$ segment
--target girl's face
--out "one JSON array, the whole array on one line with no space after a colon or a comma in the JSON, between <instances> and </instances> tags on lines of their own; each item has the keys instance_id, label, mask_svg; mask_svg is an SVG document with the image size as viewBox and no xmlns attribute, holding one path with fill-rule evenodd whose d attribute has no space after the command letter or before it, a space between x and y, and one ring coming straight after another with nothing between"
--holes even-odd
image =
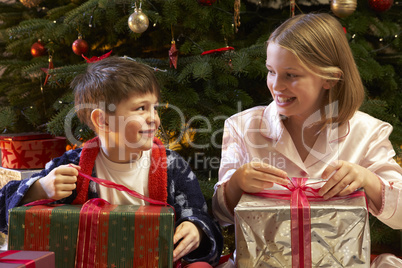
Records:
<instances>
[{"instance_id":1,"label":"girl's face","mask_svg":"<svg viewBox=\"0 0 402 268\"><path fill-rule=\"evenodd\" d=\"M288 50L274 43L269 43L267 50L267 56L266 65L268 70L267 81L267 85L278 108L279 113L288 117L298 118L304 120L317 111L326 103L324 99L326 90L330 88L328 81L310 72L301 65L297 57Z\"/></svg>"},{"instance_id":2,"label":"girl's face","mask_svg":"<svg viewBox=\"0 0 402 268\"><path fill-rule=\"evenodd\" d=\"M160 124L160 119L157 112L158 100L156 96L150 93L143 95L134 95L123 101L118 104L113 115L109 115L108 119L109 128L108 143L107 154L112 161L119 162L128 162L136 159L136 156L141 154L141 152L152 148L153 139Z\"/></svg>"}]
</instances>

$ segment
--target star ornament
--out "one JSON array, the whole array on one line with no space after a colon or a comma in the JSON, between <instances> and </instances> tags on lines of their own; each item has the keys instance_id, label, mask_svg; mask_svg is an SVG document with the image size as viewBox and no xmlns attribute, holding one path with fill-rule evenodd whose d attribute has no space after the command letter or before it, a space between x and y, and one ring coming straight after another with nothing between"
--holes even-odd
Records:
<instances>
[{"instance_id":1,"label":"star ornament","mask_svg":"<svg viewBox=\"0 0 402 268\"><path fill-rule=\"evenodd\" d=\"M169 57L170 67L174 66L175 69L177 69L178 52L177 47L176 49L175 41L172 41L171 43L171 47L169 51Z\"/></svg>"},{"instance_id":2,"label":"star ornament","mask_svg":"<svg viewBox=\"0 0 402 268\"><path fill-rule=\"evenodd\" d=\"M46 77L45 79L44 86L46 85L51 75L49 74L49 70L54 69L54 65L52 60L52 56L49 56L49 63L48 68L41 68L42 71L46 73ZM57 81L56 80L56 84L60 86Z\"/></svg>"}]
</instances>

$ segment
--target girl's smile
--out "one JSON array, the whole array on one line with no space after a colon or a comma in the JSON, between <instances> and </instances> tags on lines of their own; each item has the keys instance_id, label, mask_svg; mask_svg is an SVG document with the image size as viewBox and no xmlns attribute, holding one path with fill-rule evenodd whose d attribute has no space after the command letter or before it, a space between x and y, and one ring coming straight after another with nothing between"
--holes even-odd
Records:
<instances>
[{"instance_id":1,"label":"girl's smile","mask_svg":"<svg viewBox=\"0 0 402 268\"><path fill-rule=\"evenodd\" d=\"M290 51L274 43L269 43L267 50L267 58L266 65L268 70L267 85L278 108L279 113L288 117L296 116L303 121L309 116L324 106L327 101L327 89L329 89L328 81L313 73L301 64L298 58Z\"/></svg>"}]
</instances>

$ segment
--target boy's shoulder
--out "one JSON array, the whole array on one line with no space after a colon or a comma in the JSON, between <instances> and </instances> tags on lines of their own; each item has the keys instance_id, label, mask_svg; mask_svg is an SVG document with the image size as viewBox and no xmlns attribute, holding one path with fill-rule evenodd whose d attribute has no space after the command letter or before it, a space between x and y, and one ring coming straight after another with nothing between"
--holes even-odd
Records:
<instances>
[{"instance_id":1,"label":"boy's shoulder","mask_svg":"<svg viewBox=\"0 0 402 268\"><path fill-rule=\"evenodd\" d=\"M184 160L182 156L177 152L171 149L166 148L166 156L168 161L168 165L173 162L176 161L181 160L179 161Z\"/></svg>"},{"instance_id":2,"label":"boy's shoulder","mask_svg":"<svg viewBox=\"0 0 402 268\"><path fill-rule=\"evenodd\" d=\"M73 163L75 164L79 162L81 156L82 148L75 148L77 149L72 149L65 152L64 153L64 154L59 157L53 159L46 164L45 169L53 168L57 166L69 163Z\"/></svg>"}]
</instances>

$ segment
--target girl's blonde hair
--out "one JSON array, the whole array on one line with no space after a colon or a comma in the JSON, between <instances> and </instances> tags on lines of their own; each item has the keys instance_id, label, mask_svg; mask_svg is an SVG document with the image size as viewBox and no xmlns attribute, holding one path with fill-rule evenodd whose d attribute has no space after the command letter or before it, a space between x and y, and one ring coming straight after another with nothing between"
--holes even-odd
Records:
<instances>
[{"instance_id":1,"label":"girl's blonde hair","mask_svg":"<svg viewBox=\"0 0 402 268\"><path fill-rule=\"evenodd\" d=\"M292 52L300 61L302 65L310 71L324 78L333 82L328 95L328 102L330 109L330 116L325 116L330 122L342 124L348 121L354 114L358 110L364 99L364 89L358 69L355 62L344 31L341 25L336 18L328 14L306 14L298 15L287 20L274 31L269 38L268 43L272 42Z\"/></svg>"}]
</instances>

